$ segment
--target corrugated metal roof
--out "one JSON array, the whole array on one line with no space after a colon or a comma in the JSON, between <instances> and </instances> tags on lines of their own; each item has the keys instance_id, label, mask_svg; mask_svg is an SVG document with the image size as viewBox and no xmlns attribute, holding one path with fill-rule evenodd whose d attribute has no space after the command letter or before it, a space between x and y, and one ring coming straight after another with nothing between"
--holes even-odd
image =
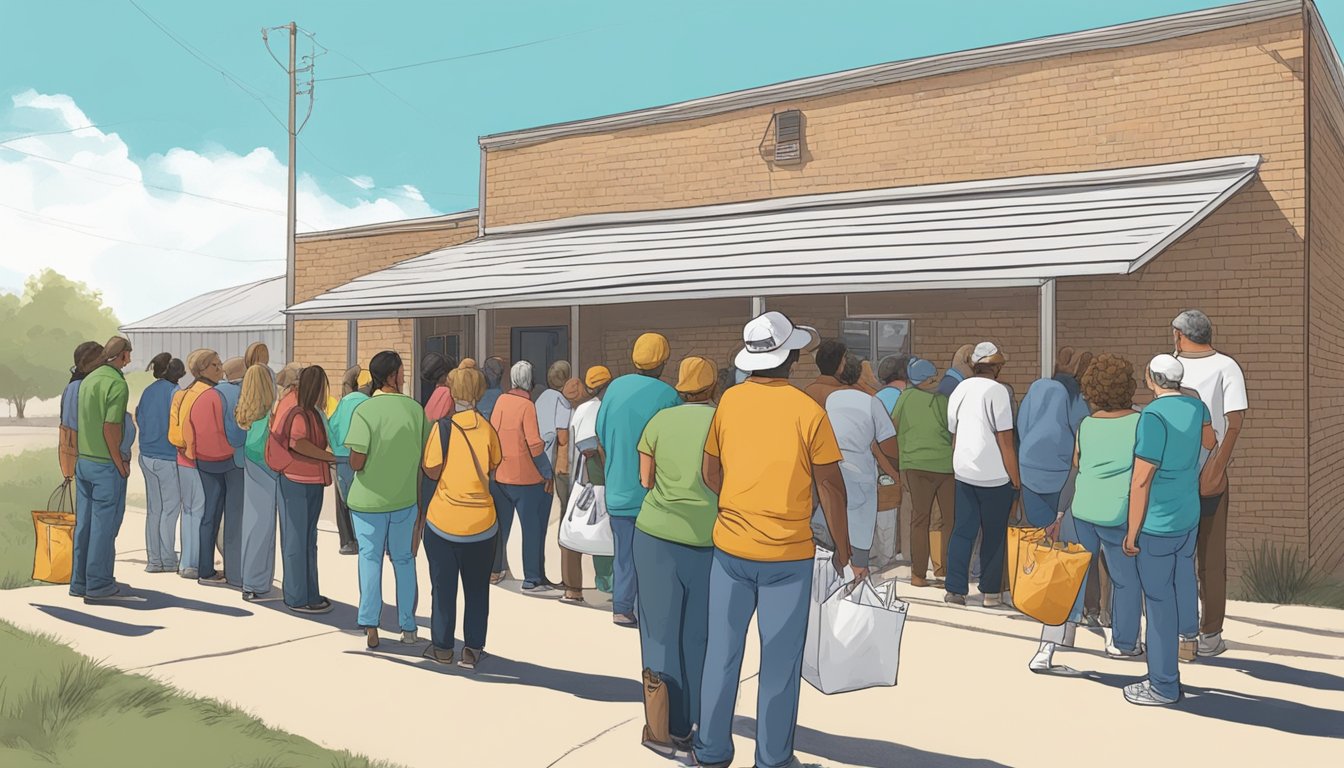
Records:
<instances>
[{"instance_id":1,"label":"corrugated metal roof","mask_svg":"<svg viewBox=\"0 0 1344 768\"><path fill-rule=\"evenodd\" d=\"M227 330L246 330L284 327L285 277L279 276L243 285L216 290L196 297L144 319L122 326L122 331Z\"/></svg>"},{"instance_id":2,"label":"corrugated metal roof","mask_svg":"<svg viewBox=\"0 0 1344 768\"><path fill-rule=\"evenodd\" d=\"M647 300L908 289L935 285L1017 284L1057 277L1130 273L1152 259L1254 177L1260 156L1242 156L1163 165L820 195L647 212L596 215L502 228L499 233L414 258L359 278L289 309L296 315L339 317L406 316L471 312L477 309L633 302Z\"/></svg>"}]
</instances>

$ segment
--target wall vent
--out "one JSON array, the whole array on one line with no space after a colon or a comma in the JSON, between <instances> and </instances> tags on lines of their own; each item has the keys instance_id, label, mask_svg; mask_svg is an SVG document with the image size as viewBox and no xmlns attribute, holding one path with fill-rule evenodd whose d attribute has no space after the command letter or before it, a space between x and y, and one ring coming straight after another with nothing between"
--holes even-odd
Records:
<instances>
[{"instance_id":1,"label":"wall vent","mask_svg":"<svg viewBox=\"0 0 1344 768\"><path fill-rule=\"evenodd\" d=\"M802 159L803 127L803 117L800 110L788 110L774 115L775 125L775 139L774 162L778 165L792 165L799 164Z\"/></svg>"}]
</instances>

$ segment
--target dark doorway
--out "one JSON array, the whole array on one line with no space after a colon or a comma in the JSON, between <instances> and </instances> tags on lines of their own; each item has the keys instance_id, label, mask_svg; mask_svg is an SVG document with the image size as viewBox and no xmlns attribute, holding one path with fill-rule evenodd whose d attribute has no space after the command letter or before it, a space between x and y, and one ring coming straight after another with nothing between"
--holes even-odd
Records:
<instances>
[{"instance_id":1,"label":"dark doorway","mask_svg":"<svg viewBox=\"0 0 1344 768\"><path fill-rule=\"evenodd\" d=\"M534 396L546 389L546 372L554 362L569 359L569 330L567 326L548 326L544 327L516 327L511 330L511 362L526 360L531 363L534 371L534 384L532 392Z\"/></svg>"}]
</instances>

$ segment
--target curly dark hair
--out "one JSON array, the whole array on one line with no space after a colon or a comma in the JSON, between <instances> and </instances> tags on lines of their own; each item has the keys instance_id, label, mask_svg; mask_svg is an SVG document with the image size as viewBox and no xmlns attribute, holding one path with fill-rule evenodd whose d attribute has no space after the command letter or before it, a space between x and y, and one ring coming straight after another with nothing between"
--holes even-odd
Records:
<instances>
[{"instance_id":1,"label":"curly dark hair","mask_svg":"<svg viewBox=\"0 0 1344 768\"><path fill-rule=\"evenodd\" d=\"M1123 357L1110 354L1101 354L1094 358L1082 377L1080 382L1082 393L1094 410L1105 411L1117 411L1132 407L1137 384L1132 363Z\"/></svg>"}]
</instances>

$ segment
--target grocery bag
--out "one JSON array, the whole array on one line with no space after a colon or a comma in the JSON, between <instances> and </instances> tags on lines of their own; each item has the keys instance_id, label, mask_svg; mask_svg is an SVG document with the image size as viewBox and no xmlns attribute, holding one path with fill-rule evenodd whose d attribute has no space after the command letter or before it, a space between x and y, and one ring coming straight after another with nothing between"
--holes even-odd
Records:
<instances>
[{"instance_id":1,"label":"grocery bag","mask_svg":"<svg viewBox=\"0 0 1344 768\"><path fill-rule=\"evenodd\" d=\"M33 580L55 583L68 584L71 576L75 519L71 481L67 479L53 492L44 510L33 510L32 514L35 536L35 547L33 573Z\"/></svg>"},{"instance_id":2,"label":"grocery bag","mask_svg":"<svg viewBox=\"0 0 1344 768\"><path fill-rule=\"evenodd\" d=\"M894 581L876 587L867 579L860 582L847 582L837 574L831 563L832 553L819 549L814 562L814 576L802 670L802 676L813 687L827 695L875 687L896 685L899 665L900 643L909 604L896 598Z\"/></svg>"},{"instance_id":3,"label":"grocery bag","mask_svg":"<svg viewBox=\"0 0 1344 768\"><path fill-rule=\"evenodd\" d=\"M1022 613L1048 625L1061 625L1067 620L1084 581L1092 556L1081 544L1067 544L1047 539L1043 529L1023 528L1009 528L1009 549L1012 558L1009 579L1014 606Z\"/></svg>"},{"instance_id":4,"label":"grocery bag","mask_svg":"<svg viewBox=\"0 0 1344 768\"><path fill-rule=\"evenodd\" d=\"M605 486L579 482L572 491L559 530L559 544L566 549L583 554L597 556L612 556L614 552L613 536L605 503ZM572 475L576 479L588 477L582 469Z\"/></svg>"}]
</instances>

